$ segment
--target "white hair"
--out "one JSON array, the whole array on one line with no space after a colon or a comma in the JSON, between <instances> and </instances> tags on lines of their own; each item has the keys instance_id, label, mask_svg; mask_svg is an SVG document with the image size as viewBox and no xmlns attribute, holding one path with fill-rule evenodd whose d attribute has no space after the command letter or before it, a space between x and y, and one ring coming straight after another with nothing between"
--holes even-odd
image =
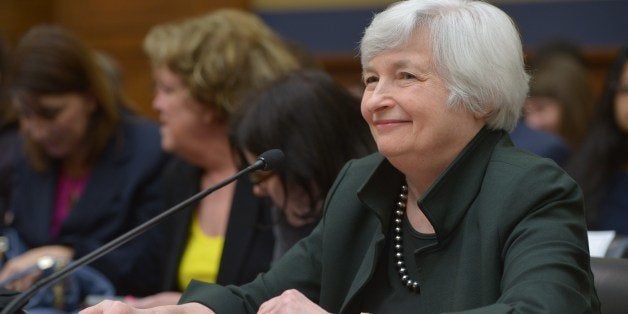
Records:
<instances>
[{"instance_id":1,"label":"white hair","mask_svg":"<svg viewBox=\"0 0 628 314\"><path fill-rule=\"evenodd\" d=\"M509 16L499 9L485 2L464 0L406 0L392 5L384 11L376 15L366 30L360 44L361 62L364 68L371 59L382 53L395 49L403 48L421 30L429 31L429 39L433 53L436 72L447 84L449 91L448 106L465 108L472 112L485 115L488 128L511 131L517 123L523 103L528 92L528 83L529 77L524 68L522 46L518 31Z\"/></svg>"}]
</instances>

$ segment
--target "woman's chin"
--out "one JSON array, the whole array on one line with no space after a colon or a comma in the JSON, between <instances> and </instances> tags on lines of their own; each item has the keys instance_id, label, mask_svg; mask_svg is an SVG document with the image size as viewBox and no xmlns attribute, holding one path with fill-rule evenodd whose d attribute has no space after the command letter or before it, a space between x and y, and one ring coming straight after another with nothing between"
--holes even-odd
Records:
<instances>
[{"instance_id":1,"label":"woman's chin","mask_svg":"<svg viewBox=\"0 0 628 314\"><path fill-rule=\"evenodd\" d=\"M163 136L162 134L161 143L161 147L165 152L172 153L174 152L175 145L174 144L167 136Z\"/></svg>"},{"instance_id":2,"label":"woman's chin","mask_svg":"<svg viewBox=\"0 0 628 314\"><path fill-rule=\"evenodd\" d=\"M398 156L401 155L402 151L398 145L378 144L377 147L380 154L387 158L393 158Z\"/></svg>"}]
</instances>

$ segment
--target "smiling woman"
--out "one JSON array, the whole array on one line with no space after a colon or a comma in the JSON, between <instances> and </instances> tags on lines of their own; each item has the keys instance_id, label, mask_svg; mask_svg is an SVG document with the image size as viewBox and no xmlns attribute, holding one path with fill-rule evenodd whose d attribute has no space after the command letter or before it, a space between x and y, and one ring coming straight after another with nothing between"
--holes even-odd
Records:
<instances>
[{"instance_id":1,"label":"smiling woman","mask_svg":"<svg viewBox=\"0 0 628 314\"><path fill-rule=\"evenodd\" d=\"M460 110L453 106L441 106L449 101L448 87L432 64L433 56L427 32L420 32L399 49L381 52L368 61L363 74L366 87L362 99L362 115L369 124L380 153L399 168L416 167L417 163L413 159L438 161L443 166L437 167L428 163L429 168L418 172L428 180L421 182L418 192L422 193L436 176L451 162L457 153L485 124L482 115L465 110ZM425 174L432 173L432 179ZM402 163L405 158L408 164Z\"/></svg>"},{"instance_id":2,"label":"smiling woman","mask_svg":"<svg viewBox=\"0 0 628 314\"><path fill-rule=\"evenodd\" d=\"M188 286L177 307L155 308L152 313L187 310L192 313L452 313L599 313L600 305L594 287L580 190L573 180L554 163L514 147L507 132L516 124L528 87L520 39L513 22L504 12L484 1L450 0L409 0L396 3L375 16L363 36L360 49L366 87L362 103L362 113L369 124L380 152L348 162L339 173L325 200L321 221L308 237L301 240L267 271L251 282L240 286L220 286L194 281ZM95 313L113 304L104 304L85 313ZM311 154L326 154L312 149Z\"/></svg>"}]
</instances>

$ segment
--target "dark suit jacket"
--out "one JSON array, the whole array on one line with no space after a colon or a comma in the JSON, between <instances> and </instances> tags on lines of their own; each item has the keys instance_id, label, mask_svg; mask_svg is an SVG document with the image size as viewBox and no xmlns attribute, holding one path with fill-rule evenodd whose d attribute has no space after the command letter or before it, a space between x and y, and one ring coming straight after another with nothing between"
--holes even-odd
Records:
<instances>
[{"instance_id":1,"label":"dark suit jacket","mask_svg":"<svg viewBox=\"0 0 628 314\"><path fill-rule=\"evenodd\" d=\"M416 264L406 262L407 267L415 267L420 285L421 308L400 309L398 313L437 313L461 311L467 313L599 313L599 302L596 295L590 266L581 192L576 184L555 163L514 148L506 132L483 129L432 185L419 201L420 207L435 229L436 243L429 248L413 252ZM261 303L291 288L296 288L327 311L334 313L360 313L364 289L371 279L378 263L392 263L392 256L383 253L385 245L390 242L392 214L404 176L379 154L349 162L340 173L328 195L323 218L311 235L299 242L266 273L258 277L251 283L240 287L209 285L192 281L180 302L200 302L220 313L255 313Z\"/></svg>"},{"instance_id":2,"label":"dark suit jacket","mask_svg":"<svg viewBox=\"0 0 628 314\"><path fill-rule=\"evenodd\" d=\"M14 194L12 207L15 217L13 225L24 242L31 248L53 244L63 244L73 247L75 251L75 258L79 258L159 213L164 207L161 180L162 171L167 159L160 146L160 138L156 124L136 118L124 117L116 134L103 153L94 164L82 195L61 226L58 239L52 240L50 233L58 173L56 167L43 173L35 172L23 157L18 164L18 182ZM95 261L91 265L110 279L116 288L118 294L136 294L141 295L154 292L157 280L155 274L158 269L152 267L144 261L150 258L143 255L148 251L148 235L141 236Z\"/></svg>"},{"instance_id":3,"label":"dark suit jacket","mask_svg":"<svg viewBox=\"0 0 628 314\"><path fill-rule=\"evenodd\" d=\"M8 209L11 199L12 192L14 188L15 167L19 153L19 133L17 127L9 127L0 129L0 233L4 227L4 221L5 213Z\"/></svg>"},{"instance_id":4,"label":"dark suit jacket","mask_svg":"<svg viewBox=\"0 0 628 314\"><path fill-rule=\"evenodd\" d=\"M259 273L268 270L272 258L274 241L270 209L266 200L255 197L252 192L252 187L247 177L238 180L231 208L217 280L221 284L240 284L250 281ZM164 245L160 246L165 254L165 262L161 287L165 291L181 291L184 287L178 287L177 275L180 261L187 243L193 212L198 204L194 204L175 214L162 225L160 234ZM200 191L199 183L202 170L179 160L174 160L169 164L166 176L166 200L169 207L179 203Z\"/></svg>"},{"instance_id":5,"label":"dark suit jacket","mask_svg":"<svg viewBox=\"0 0 628 314\"><path fill-rule=\"evenodd\" d=\"M569 158L571 153L569 147L565 141L556 135L550 133L532 129L526 125L524 121L520 120L514 130L510 134L512 141L515 146L525 149L539 156L549 158L553 160L560 166L564 166Z\"/></svg>"}]
</instances>

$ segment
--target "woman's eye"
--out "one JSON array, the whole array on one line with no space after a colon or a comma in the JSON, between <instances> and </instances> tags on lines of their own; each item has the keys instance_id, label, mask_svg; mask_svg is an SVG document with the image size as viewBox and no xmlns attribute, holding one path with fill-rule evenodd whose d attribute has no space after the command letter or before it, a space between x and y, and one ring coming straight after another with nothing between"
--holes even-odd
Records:
<instances>
[{"instance_id":1,"label":"woman's eye","mask_svg":"<svg viewBox=\"0 0 628 314\"><path fill-rule=\"evenodd\" d=\"M38 113L39 116L44 119L49 120L53 120L61 113L62 109L63 108L41 108Z\"/></svg>"},{"instance_id":2,"label":"woman's eye","mask_svg":"<svg viewBox=\"0 0 628 314\"><path fill-rule=\"evenodd\" d=\"M157 93L162 93L169 94L173 92L174 92L174 87L168 84L164 84L164 83L159 81L155 81L153 84L154 91Z\"/></svg>"},{"instance_id":3,"label":"woman's eye","mask_svg":"<svg viewBox=\"0 0 628 314\"><path fill-rule=\"evenodd\" d=\"M416 77L416 76L410 73L404 72L400 73L400 78L406 80L411 79L415 79Z\"/></svg>"},{"instance_id":4,"label":"woman's eye","mask_svg":"<svg viewBox=\"0 0 628 314\"><path fill-rule=\"evenodd\" d=\"M169 94L173 92L173 88L171 88L167 86L161 85L157 85L155 90L160 93L162 93Z\"/></svg>"},{"instance_id":5,"label":"woman's eye","mask_svg":"<svg viewBox=\"0 0 628 314\"><path fill-rule=\"evenodd\" d=\"M377 77L373 76L369 76L364 78L364 84L366 85L370 85L368 84L374 83L378 81Z\"/></svg>"}]
</instances>

